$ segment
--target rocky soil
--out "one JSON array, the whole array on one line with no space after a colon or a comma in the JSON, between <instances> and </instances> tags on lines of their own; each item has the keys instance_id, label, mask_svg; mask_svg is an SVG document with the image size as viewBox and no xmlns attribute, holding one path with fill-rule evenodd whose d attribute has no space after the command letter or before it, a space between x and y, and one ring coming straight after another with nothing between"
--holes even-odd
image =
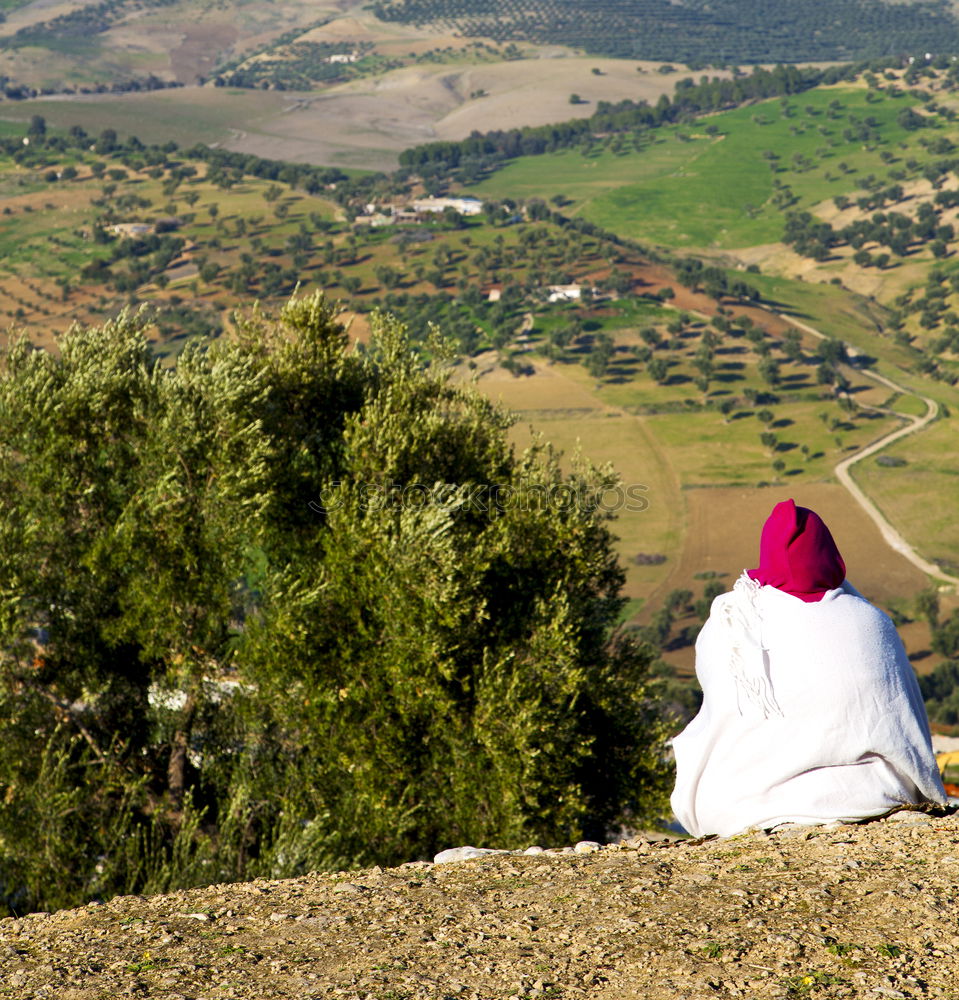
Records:
<instances>
[{"instance_id":1,"label":"rocky soil","mask_svg":"<svg viewBox=\"0 0 959 1000\"><path fill-rule=\"evenodd\" d=\"M669 842L644 837L613 847L496 855L449 864L414 862L395 869L313 874L299 879L216 886L149 898L127 897L74 910L0 921L0 997L102 1000L129 996L186 1000L341 997L368 1000L483 1000L549 998L700 1000L715 997L902 997L959 998L959 815L904 812L868 824L788 829L719 840Z\"/></svg>"}]
</instances>

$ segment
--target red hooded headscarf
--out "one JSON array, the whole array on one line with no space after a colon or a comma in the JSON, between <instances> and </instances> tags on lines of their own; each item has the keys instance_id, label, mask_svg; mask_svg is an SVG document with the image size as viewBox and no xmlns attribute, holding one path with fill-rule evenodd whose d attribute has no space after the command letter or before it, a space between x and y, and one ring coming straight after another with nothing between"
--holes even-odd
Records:
<instances>
[{"instance_id":1,"label":"red hooded headscarf","mask_svg":"<svg viewBox=\"0 0 959 1000\"><path fill-rule=\"evenodd\" d=\"M829 530L820 517L809 508L797 507L791 499L777 504L763 526L760 547L760 567L748 571L748 575L758 583L775 587L805 602L819 601L825 592L839 586L845 578L845 565Z\"/></svg>"}]
</instances>

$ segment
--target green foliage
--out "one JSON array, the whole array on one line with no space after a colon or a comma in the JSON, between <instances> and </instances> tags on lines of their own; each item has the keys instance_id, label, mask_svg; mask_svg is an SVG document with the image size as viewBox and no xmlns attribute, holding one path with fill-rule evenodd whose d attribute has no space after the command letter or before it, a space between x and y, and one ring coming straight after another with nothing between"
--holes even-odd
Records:
<instances>
[{"instance_id":1,"label":"green foliage","mask_svg":"<svg viewBox=\"0 0 959 1000\"><path fill-rule=\"evenodd\" d=\"M954 610L948 619L941 622L937 622L933 629L932 646L934 651L946 657L959 657L959 610Z\"/></svg>"},{"instance_id":2,"label":"green foliage","mask_svg":"<svg viewBox=\"0 0 959 1000\"><path fill-rule=\"evenodd\" d=\"M761 7L732 0L688 0L679 10L667 0L606 0L585 5L574 0L521 0L378 0L372 7L379 18L420 24L443 18L463 33L501 40L522 39L538 43L573 45L593 53L619 57L683 61L697 68L720 62L805 61L879 57L898 52L954 51L959 33L954 15L934 3L914 3L902 7L873 0L836 0L831 5L828 23L823 22L821 6L809 0L789 4L779 0Z\"/></svg>"},{"instance_id":3,"label":"green foliage","mask_svg":"<svg viewBox=\"0 0 959 1000\"><path fill-rule=\"evenodd\" d=\"M934 631L939 624L940 606L939 593L931 588L921 592L916 596L915 603L916 613L927 621Z\"/></svg>"},{"instance_id":4,"label":"green foliage","mask_svg":"<svg viewBox=\"0 0 959 1000\"><path fill-rule=\"evenodd\" d=\"M850 943L844 943L834 941L826 946L827 952L841 958L846 957L859 947Z\"/></svg>"},{"instance_id":5,"label":"green foliage","mask_svg":"<svg viewBox=\"0 0 959 1000\"><path fill-rule=\"evenodd\" d=\"M930 674L918 677L919 686L931 721L952 725L959 724L959 663L951 659L943 662Z\"/></svg>"},{"instance_id":6,"label":"green foliage","mask_svg":"<svg viewBox=\"0 0 959 1000\"><path fill-rule=\"evenodd\" d=\"M599 501L612 476L578 461L568 474L545 443L517 457L505 438L510 418L450 376L443 342L433 339L426 368L394 321L376 315L372 347L352 352L322 296L291 301L275 321L256 312L205 351L186 347L174 371L157 367L135 317L64 336L58 357L15 344L0 373L0 851L0 892L10 908L55 907L99 896L362 863L396 863L464 841L509 846L600 836L618 820L656 818L666 803L665 724L648 678L649 652L613 629L620 615L622 574Z\"/></svg>"},{"instance_id":7,"label":"green foliage","mask_svg":"<svg viewBox=\"0 0 959 1000\"><path fill-rule=\"evenodd\" d=\"M810 970L809 972L780 979L780 984L785 988L787 996L793 998L805 998L810 997L829 987L846 985L846 980L831 973L818 970Z\"/></svg>"}]
</instances>

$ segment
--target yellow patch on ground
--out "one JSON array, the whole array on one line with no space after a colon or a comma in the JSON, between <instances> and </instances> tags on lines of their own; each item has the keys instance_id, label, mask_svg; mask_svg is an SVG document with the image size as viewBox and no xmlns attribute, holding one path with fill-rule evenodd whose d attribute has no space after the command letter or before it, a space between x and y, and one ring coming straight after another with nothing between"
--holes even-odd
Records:
<instances>
[{"instance_id":1,"label":"yellow patch on ground","mask_svg":"<svg viewBox=\"0 0 959 1000\"><path fill-rule=\"evenodd\" d=\"M478 389L493 400L522 415L530 411L555 411L560 413L572 410L601 411L606 408L595 396L566 377L558 367L546 364L538 360L533 363L535 375L517 377L498 365L496 352L490 351L475 357L477 382Z\"/></svg>"},{"instance_id":2,"label":"yellow patch on ground","mask_svg":"<svg viewBox=\"0 0 959 1000\"><path fill-rule=\"evenodd\" d=\"M626 572L625 597L642 600L657 589L672 567L672 559L682 543L684 516L678 473L644 417L632 415L601 403L592 392L566 375L559 366L549 366L538 360L533 363L536 375L516 378L493 363L493 351L476 359L481 373L476 383L481 392L515 412L519 418L511 436L518 448L526 448L538 433L568 458L578 451L595 465L611 464L621 479L621 490L611 492L605 500L617 515L612 529L617 537L617 550ZM641 553L666 556L668 561L652 565L636 563L635 557Z\"/></svg>"}]
</instances>

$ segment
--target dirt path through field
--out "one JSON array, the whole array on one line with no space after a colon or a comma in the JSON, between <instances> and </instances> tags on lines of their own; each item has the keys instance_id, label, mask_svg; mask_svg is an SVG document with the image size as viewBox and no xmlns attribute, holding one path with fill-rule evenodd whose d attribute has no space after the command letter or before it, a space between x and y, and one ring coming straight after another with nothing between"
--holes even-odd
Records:
<instances>
[{"instance_id":1,"label":"dirt path through field","mask_svg":"<svg viewBox=\"0 0 959 1000\"><path fill-rule=\"evenodd\" d=\"M919 395L886 377L866 369L859 369L860 374L901 394L917 396L927 408L923 417L905 416L911 422L906 426L886 435L837 464L834 471L840 482L878 527L885 542L923 572L952 587L959 586L959 578L946 573L937 566L920 556L893 526L853 479L849 471L853 465L874 454L900 438L921 431L938 416L939 406L933 399ZM826 339L825 335L811 326L795 320L788 320L798 328L822 340Z\"/></svg>"}]
</instances>

